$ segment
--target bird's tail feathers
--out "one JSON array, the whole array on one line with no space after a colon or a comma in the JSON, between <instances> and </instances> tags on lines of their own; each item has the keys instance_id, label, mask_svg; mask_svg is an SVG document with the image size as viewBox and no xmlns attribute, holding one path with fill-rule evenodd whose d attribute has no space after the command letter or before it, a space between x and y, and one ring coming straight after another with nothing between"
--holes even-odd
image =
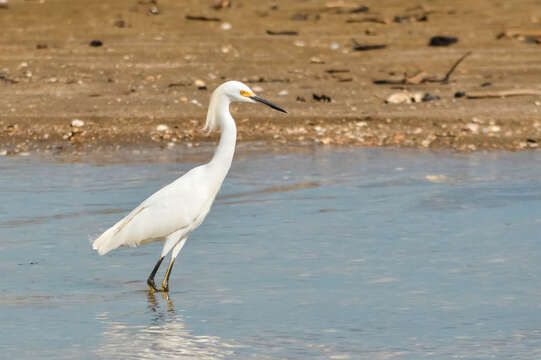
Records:
<instances>
[{"instance_id":1,"label":"bird's tail feathers","mask_svg":"<svg viewBox=\"0 0 541 360\"><path fill-rule=\"evenodd\" d=\"M94 241L92 246L95 251L96 249L99 255L103 255L107 253L112 250L116 249L119 245L113 240L116 232L117 225L110 228Z\"/></svg>"}]
</instances>

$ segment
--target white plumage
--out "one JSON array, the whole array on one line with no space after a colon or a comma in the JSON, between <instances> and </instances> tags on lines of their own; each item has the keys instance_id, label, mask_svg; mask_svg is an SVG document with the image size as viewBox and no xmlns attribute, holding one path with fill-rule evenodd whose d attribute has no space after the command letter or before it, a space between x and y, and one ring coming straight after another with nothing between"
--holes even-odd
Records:
<instances>
[{"instance_id":1,"label":"white plumage","mask_svg":"<svg viewBox=\"0 0 541 360\"><path fill-rule=\"evenodd\" d=\"M212 94L207 116L205 128L210 132L217 126L221 129L221 137L213 157L209 163L194 168L173 182L153 194L94 241L93 247L101 256L121 246L133 247L156 241L165 241L160 258L147 280L151 290L158 291L154 283L154 277L164 257L173 249L170 264L162 284L162 291L168 291L168 281L171 269L176 257L184 245L188 235L201 224L208 213L225 177L229 171L234 153L236 140L236 125L229 111L229 106L232 101L253 102L260 102L280 111L286 111L258 97L245 84L235 81L228 81L217 88Z\"/></svg>"}]
</instances>

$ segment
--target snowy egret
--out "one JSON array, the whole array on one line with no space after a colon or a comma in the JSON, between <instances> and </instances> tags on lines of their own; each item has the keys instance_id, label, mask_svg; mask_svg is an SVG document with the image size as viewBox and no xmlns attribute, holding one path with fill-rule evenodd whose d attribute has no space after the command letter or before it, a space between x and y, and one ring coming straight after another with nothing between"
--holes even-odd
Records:
<instances>
[{"instance_id":1,"label":"snowy egret","mask_svg":"<svg viewBox=\"0 0 541 360\"><path fill-rule=\"evenodd\" d=\"M229 111L230 102L259 102L285 113L283 109L255 95L249 87L239 81L228 81L219 86L211 96L204 130L209 133L217 127L221 128L221 136L213 157L208 163L194 168L173 182L159 190L144 201L126 216L107 230L93 242L93 247L101 256L121 246L133 247L157 241L164 241L161 255L148 278L147 283L152 291L160 291L155 287L154 278L164 258L172 250L170 262L162 283L162 291L167 292L169 279L174 262L185 243L189 234L201 224L208 213L219 189L230 168L235 149L236 139L236 124Z\"/></svg>"}]
</instances>

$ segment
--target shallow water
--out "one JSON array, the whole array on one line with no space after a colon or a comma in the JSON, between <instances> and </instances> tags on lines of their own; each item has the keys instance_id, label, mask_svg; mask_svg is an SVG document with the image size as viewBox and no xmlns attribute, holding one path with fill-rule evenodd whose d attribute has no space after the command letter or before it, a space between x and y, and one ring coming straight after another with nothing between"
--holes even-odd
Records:
<instances>
[{"instance_id":1,"label":"shallow water","mask_svg":"<svg viewBox=\"0 0 541 360\"><path fill-rule=\"evenodd\" d=\"M130 162L113 164L54 162L36 158L0 158L0 272L5 276L0 285L1 348L3 357L22 359L125 358L262 359L532 359L541 357L541 270L539 233L541 226L541 156L540 152L471 154L375 149L317 150L301 152L241 155L235 162L209 217L188 241L173 271L169 299L147 293L144 281L161 252L161 244L117 250L101 258L91 250L91 240L147 196L194 165L179 161L181 154L169 156L135 155Z\"/></svg>"}]
</instances>

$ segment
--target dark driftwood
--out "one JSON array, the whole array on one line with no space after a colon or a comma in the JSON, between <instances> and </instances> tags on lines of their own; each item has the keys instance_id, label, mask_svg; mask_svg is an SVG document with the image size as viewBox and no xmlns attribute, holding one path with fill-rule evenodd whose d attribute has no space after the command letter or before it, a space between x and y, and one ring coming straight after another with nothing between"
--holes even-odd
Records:
<instances>
[{"instance_id":1,"label":"dark driftwood","mask_svg":"<svg viewBox=\"0 0 541 360\"><path fill-rule=\"evenodd\" d=\"M429 76L426 72L422 71L413 76L409 77L405 77L401 79L390 79L374 80L373 83L375 84L398 85L414 85L421 84L426 82L447 84L449 81L451 76L461 62L473 52L468 52L465 54L455 62L443 78L437 78Z\"/></svg>"},{"instance_id":2,"label":"dark driftwood","mask_svg":"<svg viewBox=\"0 0 541 360\"><path fill-rule=\"evenodd\" d=\"M467 57L473 53L470 51L465 54L455 62L448 72L447 72L445 76L441 81L443 83L448 83L449 80L451 75L461 62Z\"/></svg>"},{"instance_id":3,"label":"dark driftwood","mask_svg":"<svg viewBox=\"0 0 541 360\"><path fill-rule=\"evenodd\" d=\"M510 37L508 38L523 36L537 37L541 37L541 29L508 29L501 33L497 36L497 38Z\"/></svg>"},{"instance_id":4,"label":"dark driftwood","mask_svg":"<svg viewBox=\"0 0 541 360\"><path fill-rule=\"evenodd\" d=\"M358 19L354 18L348 19L347 18L346 23L371 23L388 24L391 22L390 21L386 19L378 17L363 17L365 18L360 18Z\"/></svg>"},{"instance_id":5,"label":"dark driftwood","mask_svg":"<svg viewBox=\"0 0 541 360\"><path fill-rule=\"evenodd\" d=\"M5 74L0 73L0 80L13 84L15 84L19 82L15 80L7 77Z\"/></svg>"},{"instance_id":6,"label":"dark driftwood","mask_svg":"<svg viewBox=\"0 0 541 360\"><path fill-rule=\"evenodd\" d=\"M466 93L466 97L470 99L489 98L496 98L512 96L526 96L530 95L537 96L541 96L541 90L537 89L508 89L510 90L490 91L475 91Z\"/></svg>"},{"instance_id":7,"label":"dark driftwood","mask_svg":"<svg viewBox=\"0 0 541 360\"><path fill-rule=\"evenodd\" d=\"M352 39L353 50L358 51L363 51L374 50L383 49L387 47L387 45L383 44L362 45L361 45L354 39Z\"/></svg>"},{"instance_id":8,"label":"dark driftwood","mask_svg":"<svg viewBox=\"0 0 541 360\"><path fill-rule=\"evenodd\" d=\"M298 32L296 31L278 31L266 30L266 33L269 35L279 35L294 36L298 35Z\"/></svg>"},{"instance_id":9,"label":"dark driftwood","mask_svg":"<svg viewBox=\"0 0 541 360\"><path fill-rule=\"evenodd\" d=\"M188 20L197 21L209 21L218 22L222 20L219 18L214 17L198 16L190 15L186 15L186 17L184 17Z\"/></svg>"}]
</instances>

